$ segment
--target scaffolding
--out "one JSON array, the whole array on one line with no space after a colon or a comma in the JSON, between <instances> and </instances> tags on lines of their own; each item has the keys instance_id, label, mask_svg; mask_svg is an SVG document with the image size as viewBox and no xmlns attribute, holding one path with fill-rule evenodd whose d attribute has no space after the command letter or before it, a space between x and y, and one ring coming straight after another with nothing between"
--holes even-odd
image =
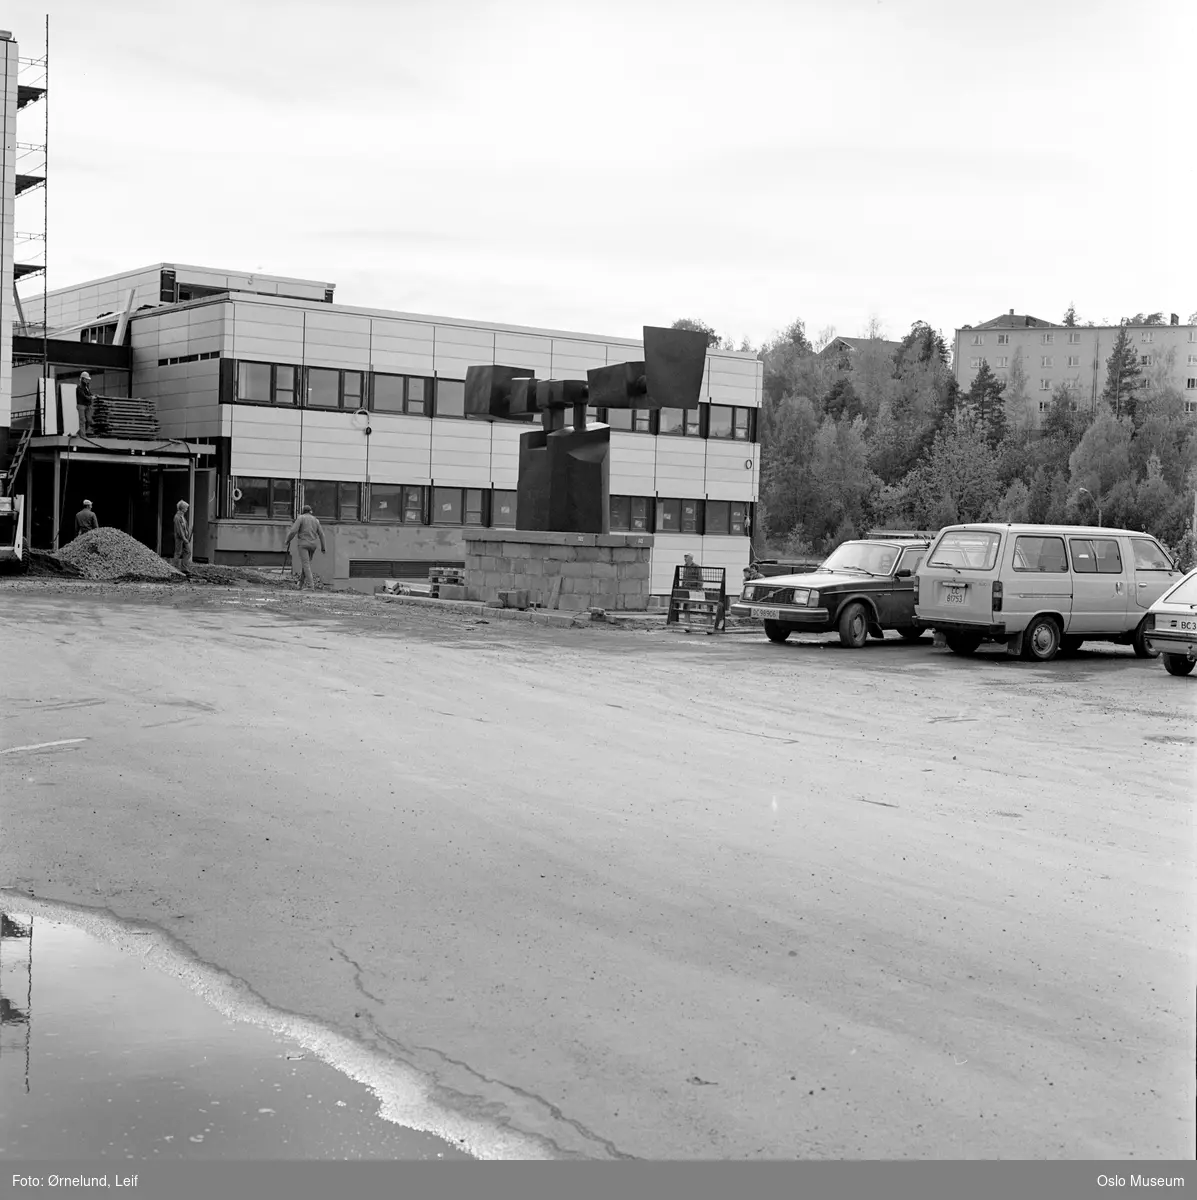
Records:
<instances>
[{"instance_id":1,"label":"scaffolding","mask_svg":"<svg viewBox=\"0 0 1197 1200\"><path fill-rule=\"evenodd\" d=\"M48 339L48 172L49 112L49 15L46 16L44 50L40 57L18 57L16 169L15 184L18 223L14 231L13 297L16 308L18 330L22 336L42 336L45 350ZM21 282L40 277L42 310L40 328L27 321L19 287ZM47 379L49 367L48 354L43 354L43 378ZM29 138L26 132L31 125L40 131L40 137ZM39 104L40 111L26 112ZM39 116L40 122L28 120Z\"/></svg>"}]
</instances>

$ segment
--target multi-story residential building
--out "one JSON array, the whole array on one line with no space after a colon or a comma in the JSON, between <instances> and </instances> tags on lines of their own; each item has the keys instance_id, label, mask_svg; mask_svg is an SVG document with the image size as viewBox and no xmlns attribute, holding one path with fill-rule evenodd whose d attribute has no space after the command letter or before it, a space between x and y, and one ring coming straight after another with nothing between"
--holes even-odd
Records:
<instances>
[{"instance_id":1,"label":"multi-story residential building","mask_svg":"<svg viewBox=\"0 0 1197 1200\"><path fill-rule=\"evenodd\" d=\"M587 369L643 357L640 341L336 305L333 284L163 264L49 293L48 322L57 346L72 338L95 358L127 338L130 370L106 372L96 391L155 399L162 436L210 448L195 485L196 556L218 563L282 564L285 533L300 504L310 503L326 527L330 552L316 559L328 582L370 590L379 578L409 572L414 564L464 560L463 530L471 526L514 527L519 438L528 425L463 418L464 380L468 366L499 363L530 368L541 378L584 378ZM726 567L731 582L747 564L759 476L758 418L763 367L751 354L712 349L708 353L699 411L593 411L591 418L610 423L611 530L653 533L652 590L665 594L684 552L706 565ZM110 515L157 504L157 530L185 486L178 472L164 471L155 484L142 479L137 497L114 493L116 475L93 461L79 461L58 503L67 513L85 493L100 508L108 487ZM50 477L44 466L31 487L32 508L44 512ZM57 383L72 387L79 371L57 367ZM27 320L41 320L40 301L27 306Z\"/></svg>"},{"instance_id":2,"label":"multi-story residential building","mask_svg":"<svg viewBox=\"0 0 1197 1200\"><path fill-rule=\"evenodd\" d=\"M1023 412L1009 411L1010 416L1034 427L1040 424L1058 387L1068 385L1078 406L1095 408L1105 386L1108 361L1121 326L1063 326L1013 312L975 326L966 326L956 331L954 360L957 380L962 390L968 390L984 360L998 378L1007 382L1007 408L1019 399L1012 389L1021 374L1023 386ZM1134 325L1126 327L1140 359L1144 379L1174 388L1183 395L1186 412L1197 415L1197 326L1180 324L1175 314L1168 325Z\"/></svg>"}]
</instances>

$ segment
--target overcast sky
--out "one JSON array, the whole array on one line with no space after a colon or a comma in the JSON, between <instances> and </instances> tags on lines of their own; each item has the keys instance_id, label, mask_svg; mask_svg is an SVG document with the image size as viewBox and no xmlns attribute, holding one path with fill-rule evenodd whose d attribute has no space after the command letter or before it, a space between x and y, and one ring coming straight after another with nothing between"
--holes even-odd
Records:
<instances>
[{"instance_id":1,"label":"overcast sky","mask_svg":"<svg viewBox=\"0 0 1197 1200\"><path fill-rule=\"evenodd\" d=\"M821 0L817 2L370 0L188 3L66 0L51 3L50 287L165 260L335 281L339 303L635 337L642 326L690 315L755 344L799 317L812 335L826 326L857 336L875 315L892 338L921 318L946 332L1013 309L1056 321L1073 301L1082 319L1107 320L1154 308L1187 316L1197 308L1197 156L1194 152L1197 4L1190 0L951 0ZM9 0L1 22L20 40L22 57L41 54L46 7ZM21 140L39 134L30 108Z\"/></svg>"}]
</instances>

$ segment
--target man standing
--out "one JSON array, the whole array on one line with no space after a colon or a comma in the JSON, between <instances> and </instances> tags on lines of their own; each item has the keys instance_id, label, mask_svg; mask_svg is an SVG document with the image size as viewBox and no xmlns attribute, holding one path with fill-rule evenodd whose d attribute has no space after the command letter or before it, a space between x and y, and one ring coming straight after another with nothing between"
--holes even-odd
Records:
<instances>
[{"instance_id":1,"label":"man standing","mask_svg":"<svg viewBox=\"0 0 1197 1200\"><path fill-rule=\"evenodd\" d=\"M177 504L173 527L175 545L173 563L174 567L186 573L190 572L192 565L192 531L187 518L189 506L187 501L180 500Z\"/></svg>"},{"instance_id":2,"label":"man standing","mask_svg":"<svg viewBox=\"0 0 1197 1200\"><path fill-rule=\"evenodd\" d=\"M79 427L79 435L87 437L93 433L91 419L92 404L95 398L91 388L90 374L86 371L81 374L79 382L76 387L76 399Z\"/></svg>"},{"instance_id":3,"label":"man standing","mask_svg":"<svg viewBox=\"0 0 1197 1200\"><path fill-rule=\"evenodd\" d=\"M305 584L315 591L315 583L311 563L313 553L318 545L321 552L325 553L325 544L321 524L313 514L311 505L304 505L300 515L288 533L285 548L288 552L293 539L297 543L301 567L301 576L297 590L303 590Z\"/></svg>"},{"instance_id":4,"label":"man standing","mask_svg":"<svg viewBox=\"0 0 1197 1200\"><path fill-rule=\"evenodd\" d=\"M85 499L81 510L76 514L75 523L76 537L99 527L98 519L95 514L90 500Z\"/></svg>"}]
</instances>

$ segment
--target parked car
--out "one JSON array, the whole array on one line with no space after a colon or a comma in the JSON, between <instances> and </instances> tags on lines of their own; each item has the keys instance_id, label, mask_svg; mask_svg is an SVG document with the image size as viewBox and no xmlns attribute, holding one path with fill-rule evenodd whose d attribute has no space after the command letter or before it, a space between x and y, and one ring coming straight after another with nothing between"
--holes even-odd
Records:
<instances>
[{"instance_id":1,"label":"parked car","mask_svg":"<svg viewBox=\"0 0 1197 1200\"><path fill-rule=\"evenodd\" d=\"M1151 535L1130 530L1092 527L986 523L951 526L942 530L920 566L915 621L920 628L942 632L951 651L969 656L985 641L1005 641L1010 653L1043 663L1077 649L1084 641L1101 640L1131 645L1139 658L1156 655L1147 642L1147 609L1181 577L1169 553Z\"/></svg>"},{"instance_id":2,"label":"parked car","mask_svg":"<svg viewBox=\"0 0 1197 1200\"><path fill-rule=\"evenodd\" d=\"M1193 570L1169 589L1152 605L1147 614L1146 639L1152 649L1162 654L1164 667L1170 674L1181 676L1190 674L1197 665L1197 570Z\"/></svg>"},{"instance_id":3,"label":"parked car","mask_svg":"<svg viewBox=\"0 0 1197 1200\"><path fill-rule=\"evenodd\" d=\"M739 599L730 606L733 615L763 619L765 635L773 642L784 642L792 632L837 632L842 644L855 649L864 645L870 635L880 639L885 629L894 629L911 641L923 635L914 625L915 573L929 545L929 539L871 538L844 542L812 572L771 577L746 583Z\"/></svg>"}]
</instances>

